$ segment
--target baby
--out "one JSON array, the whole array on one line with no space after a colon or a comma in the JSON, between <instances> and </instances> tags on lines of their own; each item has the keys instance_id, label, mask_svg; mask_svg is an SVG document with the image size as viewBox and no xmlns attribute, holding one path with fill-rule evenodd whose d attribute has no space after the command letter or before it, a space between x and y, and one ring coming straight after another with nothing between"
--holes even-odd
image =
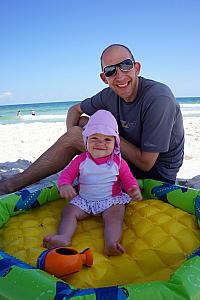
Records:
<instances>
[{"instance_id":1,"label":"baby","mask_svg":"<svg viewBox=\"0 0 200 300\"><path fill-rule=\"evenodd\" d=\"M45 247L64 246L70 246L72 237L76 229L77 221L85 218L91 215L98 216L102 216L104 224L104 253L107 255L120 255L124 253L125 249L120 243L122 235L122 227L125 210L125 204L127 204L133 199L137 201L143 200L140 189L127 164L121 156L120 149L120 141L117 122L112 114L105 110L99 110L91 116L83 132L83 137L86 148L86 152L76 156L66 168L62 172L59 178L58 183L59 191L62 198L71 199L69 204L64 208L57 234L46 236L43 241ZM78 180L78 194L72 185L76 177ZM122 187L127 193L122 192Z\"/></svg>"}]
</instances>

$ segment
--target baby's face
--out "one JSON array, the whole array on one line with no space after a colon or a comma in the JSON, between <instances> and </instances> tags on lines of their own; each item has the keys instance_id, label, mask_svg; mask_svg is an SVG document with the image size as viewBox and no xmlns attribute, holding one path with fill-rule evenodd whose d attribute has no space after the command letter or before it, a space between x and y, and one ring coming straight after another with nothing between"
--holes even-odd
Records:
<instances>
[{"instance_id":1,"label":"baby's face","mask_svg":"<svg viewBox=\"0 0 200 300\"><path fill-rule=\"evenodd\" d=\"M115 137L97 133L88 137L87 147L89 152L93 158L99 158L109 156L113 152L115 144Z\"/></svg>"}]
</instances>

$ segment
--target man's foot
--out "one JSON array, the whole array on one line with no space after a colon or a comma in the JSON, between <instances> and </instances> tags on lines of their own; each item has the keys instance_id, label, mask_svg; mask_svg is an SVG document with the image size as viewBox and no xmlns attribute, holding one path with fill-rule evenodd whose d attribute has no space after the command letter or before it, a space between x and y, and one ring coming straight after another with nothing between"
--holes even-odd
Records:
<instances>
[{"instance_id":1,"label":"man's foot","mask_svg":"<svg viewBox=\"0 0 200 300\"><path fill-rule=\"evenodd\" d=\"M12 183L10 181L12 180L8 179L4 179L0 181L0 195L2 195L6 194L11 193L15 190L12 186Z\"/></svg>"},{"instance_id":2,"label":"man's foot","mask_svg":"<svg viewBox=\"0 0 200 300\"><path fill-rule=\"evenodd\" d=\"M104 249L104 253L109 256L113 256L122 255L125 251L124 247L118 242L114 242L116 243L110 245L106 245Z\"/></svg>"},{"instance_id":3,"label":"man's foot","mask_svg":"<svg viewBox=\"0 0 200 300\"><path fill-rule=\"evenodd\" d=\"M46 236L43 240L43 247L49 248L56 247L64 246L66 247L71 245L71 241L66 238L66 236L62 235L50 235Z\"/></svg>"}]
</instances>

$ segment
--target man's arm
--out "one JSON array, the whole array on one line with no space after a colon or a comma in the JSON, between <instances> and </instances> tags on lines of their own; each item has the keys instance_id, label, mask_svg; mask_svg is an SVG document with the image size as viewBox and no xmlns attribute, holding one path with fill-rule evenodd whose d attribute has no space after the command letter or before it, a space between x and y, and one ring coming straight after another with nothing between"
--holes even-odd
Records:
<instances>
[{"instance_id":1,"label":"man's arm","mask_svg":"<svg viewBox=\"0 0 200 300\"><path fill-rule=\"evenodd\" d=\"M83 113L80 107L80 104L75 104L77 105L72 106L68 111L66 122L67 130L72 127L75 126L76 126L80 123L79 122L80 117Z\"/></svg>"},{"instance_id":2,"label":"man's arm","mask_svg":"<svg viewBox=\"0 0 200 300\"><path fill-rule=\"evenodd\" d=\"M156 161L158 157L159 153L147 152L142 151L137 147L126 140L124 138L120 137L120 145L122 154L124 158L128 161L132 163L138 168L143 171L147 172L148 171L152 168Z\"/></svg>"}]
</instances>

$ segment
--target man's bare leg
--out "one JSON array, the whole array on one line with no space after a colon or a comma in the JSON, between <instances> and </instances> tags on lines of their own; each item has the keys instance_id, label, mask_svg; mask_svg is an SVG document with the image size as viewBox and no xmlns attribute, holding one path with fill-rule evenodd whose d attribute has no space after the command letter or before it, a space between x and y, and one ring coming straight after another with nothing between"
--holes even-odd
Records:
<instances>
[{"instance_id":1,"label":"man's bare leg","mask_svg":"<svg viewBox=\"0 0 200 300\"><path fill-rule=\"evenodd\" d=\"M82 128L75 126L70 128L67 133L60 137L56 143L52 146L43 154L29 167L23 172L15 175L7 179L0 182L0 195L10 193L21 189L55 173L63 169L70 161L73 157L79 153L84 151L85 149L82 136Z\"/></svg>"},{"instance_id":2,"label":"man's bare leg","mask_svg":"<svg viewBox=\"0 0 200 300\"><path fill-rule=\"evenodd\" d=\"M50 235L46 236L43 240L43 246L47 248L63 246L70 246L72 237L76 229L78 220L81 220L89 216L89 215L78 207L72 204L69 204L68 206L63 209L61 219L58 230L58 233L55 235Z\"/></svg>"}]
</instances>

